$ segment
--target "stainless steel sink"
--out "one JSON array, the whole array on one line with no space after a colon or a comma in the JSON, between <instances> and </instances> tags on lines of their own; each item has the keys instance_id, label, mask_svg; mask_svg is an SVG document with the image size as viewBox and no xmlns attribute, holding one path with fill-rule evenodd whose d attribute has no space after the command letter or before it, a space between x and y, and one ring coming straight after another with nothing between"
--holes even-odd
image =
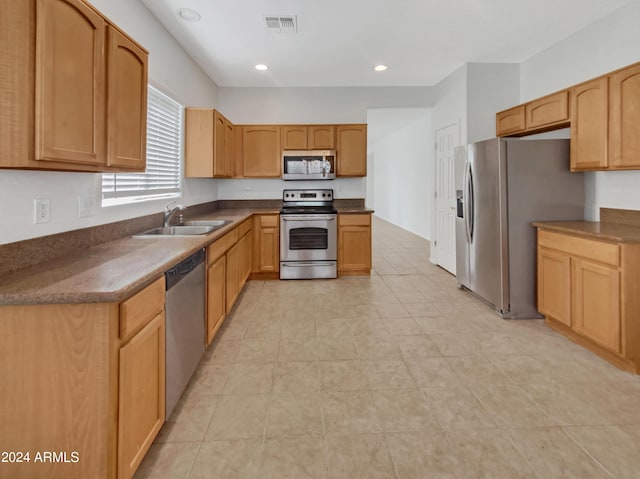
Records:
<instances>
[{"instance_id":1,"label":"stainless steel sink","mask_svg":"<svg viewBox=\"0 0 640 479\"><path fill-rule=\"evenodd\" d=\"M179 226L161 227L146 231L133 236L136 237L147 237L170 236L184 236L203 235L214 231L219 228L212 226L196 226L187 225L183 226Z\"/></svg>"},{"instance_id":2,"label":"stainless steel sink","mask_svg":"<svg viewBox=\"0 0 640 479\"><path fill-rule=\"evenodd\" d=\"M211 226L216 228L216 229L224 226L232 222L232 220L192 220L186 221L184 223L185 226Z\"/></svg>"}]
</instances>

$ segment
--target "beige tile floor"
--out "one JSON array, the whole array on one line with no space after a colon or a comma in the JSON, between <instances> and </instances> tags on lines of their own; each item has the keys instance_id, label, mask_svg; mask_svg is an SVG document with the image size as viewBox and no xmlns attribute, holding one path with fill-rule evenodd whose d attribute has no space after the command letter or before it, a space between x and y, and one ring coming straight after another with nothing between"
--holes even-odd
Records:
<instances>
[{"instance_id":1,"label":"beige tile floor","mask_svg":"<svg viewBox=\"0 0 640 479\"><path fill-rule=\"evenodd\" d=\"M343 278L334 281L250 282L206 355L173 415L169 418L138 471L135 478L225 478L364 478L505 478L640 478L640 378L620 371L548 329L540 320L504 321L468 294L457 290L454 277L428 262L429 245L425 240L376 218L373 225L374 272L370 278Z\"/></svg>"}]
</instances>

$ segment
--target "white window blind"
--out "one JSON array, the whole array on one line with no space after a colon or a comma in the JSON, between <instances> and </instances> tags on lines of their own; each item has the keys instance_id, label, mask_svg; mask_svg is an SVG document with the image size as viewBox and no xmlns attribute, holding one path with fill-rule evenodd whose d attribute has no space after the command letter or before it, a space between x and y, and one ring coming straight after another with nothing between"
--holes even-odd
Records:
<instances>
[{"instance_id":1,"label":"white window blind","mask_svg":"<svg viewBox=\"0 0 640 479\"><path fill-rule=\"evenodd\" d=\"M131 201L160 196L168 196L180 194L181 188L181 169L183 126L183 107L172 99L149 84L148 91L147 124L146 169L145 173L127 173L103 174L102 181L103 202L125 201L129 198Z\"/></svg>"}]
</instances>

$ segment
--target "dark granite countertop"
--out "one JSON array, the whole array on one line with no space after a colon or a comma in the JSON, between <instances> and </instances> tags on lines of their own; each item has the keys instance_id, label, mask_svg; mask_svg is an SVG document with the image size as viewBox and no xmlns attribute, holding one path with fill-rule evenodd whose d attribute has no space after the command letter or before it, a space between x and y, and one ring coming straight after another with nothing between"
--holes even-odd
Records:
<instances>
[{"instance_id":1,"label":"dark granite countertop","mask_svg":"<svg viewBox=\"0 0 640 479\"><path fill-rule=\"evenodd\" d=\"M370 214L374 213L374 210L363 206L361 207L338 207L336 208L339 214Z\"/></svg>"},{"instance_id":2,"label":"dark granite countertop","mask_svg":"<svg viewBox=\"0 0 640 479\"><path fill-rule=\"evenodd\" d=\"M139 238L130 236L100 244L86 249L80 253L63 256L0 276L0 305L25 304L120 302L160 277L167 270L199 249L205 247L236 227L243 221L255 214L279 213L277 208L252 208L248 209L221 209L209 214L200 215L191 219L229 219L233 222L207 235Z\"/></svg>"},{"instance_id":3,"label":"dark granite countertop","mask_svg":"<svg viewBox=\"0 0 640 479\"><path fill-rule=\"evenodd\" d=\"M607 241L626 243L633 243L640 242L640 227L631 225L617 223L607 222L573 221L555 221L551 222L533 222L533 226L547 230L571 234Z\"/></svg>"}]
</instances>

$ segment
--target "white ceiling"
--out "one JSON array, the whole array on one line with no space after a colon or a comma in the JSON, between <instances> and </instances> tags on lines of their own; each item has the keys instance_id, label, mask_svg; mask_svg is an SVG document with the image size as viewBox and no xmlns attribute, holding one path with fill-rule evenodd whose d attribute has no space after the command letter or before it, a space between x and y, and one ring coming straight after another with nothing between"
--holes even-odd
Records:
<instances>
[{"instance_id":1,"label":"white ceiling","mask_svg":"<svg viewBox=\"0 0 640 479\"><path fill-rule=\"evenodd\" d=\"M432 86L463 64L469 62L520 62L630 2L629 0L154 0L141 0L218 86L289 87L316 86ZM263 15L297 15L298 33L292 34L267 32ZM185 7L198 11L203 19L196 23L185 22L175 12ZM372 68L381 62L390 67L385 73L375 73ZM269 72L259 72L253 68L256 63L269 64Z\"/></svg>"}]
</instances>

